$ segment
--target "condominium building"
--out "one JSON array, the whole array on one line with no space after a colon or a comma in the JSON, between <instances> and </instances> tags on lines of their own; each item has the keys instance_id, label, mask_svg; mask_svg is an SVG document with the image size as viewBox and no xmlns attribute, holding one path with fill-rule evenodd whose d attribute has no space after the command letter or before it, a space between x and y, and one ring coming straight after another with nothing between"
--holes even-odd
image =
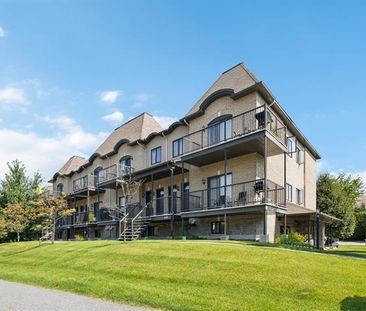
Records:
<instances>
[{"instance_id":1,"label":"condominium building","mask_svg":"<svg viewBox=\"0 0 366 311\"><path fill-rule=\"evenodd\" d=\"M220 75L216 81L180 120L163 129L150 114L144 113L116 128L88 159L75 156L69 159L51 180L55 193L65 193L68 202L76 211L75 215L60 218L57 224L58 238L63 239L85 238L90 239L121 239L186 237L255 240L273 242L277 236L293 231L303 233L308 237L309 243L313 243L316 235L322 242L326 224L332 221L331 217L316 212L316 173L319 154L280 105L265 84L257 79L243 64L238 64Z\"/></svg>"}]
</instances>

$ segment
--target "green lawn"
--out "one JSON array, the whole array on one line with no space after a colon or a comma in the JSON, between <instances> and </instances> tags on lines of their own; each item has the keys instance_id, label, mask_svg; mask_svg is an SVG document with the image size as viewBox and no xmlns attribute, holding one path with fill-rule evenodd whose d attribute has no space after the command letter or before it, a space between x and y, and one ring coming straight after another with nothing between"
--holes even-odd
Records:
<instances>
[{"instance_id":1,"label":"green lawn","mask_svg":"<svg viewBox=\"0 0 366 311\"><path fill-rule=\"evenodd\" d=\"M97 241L93 242L66 242L53 245L45 244L39 247L37 242L5 244L0 245L0 278L70 291L120 302L142 305L171 310L366 310L366 260L260 246L255 247L247 243L212 241L140 241L125 243L114 241ZM363 248L359 247L358 252L365 255ZM341 248L333 253L343 252Z\"/></svg>"}]
</instances>

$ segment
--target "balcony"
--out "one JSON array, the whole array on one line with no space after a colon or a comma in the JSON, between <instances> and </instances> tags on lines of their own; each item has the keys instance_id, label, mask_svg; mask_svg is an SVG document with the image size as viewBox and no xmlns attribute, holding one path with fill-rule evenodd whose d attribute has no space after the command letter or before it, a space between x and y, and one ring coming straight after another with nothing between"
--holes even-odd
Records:
<instances>
[{"instance_id":1,"label":"balcony","mask_svg":"<svg viewBox=\"0 0 366 311\"><path fill-rule=\"evenodd\" d=\"M84 176L74 180L73 183L73 190L74 194L86 195L88 193L86 192L90 190L94 191L95 189L94 181L94 177L91 175L86 175Z\"/></svg>"},{"instance_id":2,"label":"balcony","mask_svg":"<svg viewBox=\"0 0 366 311\"><path fill-rule=\"evenodd\" d=\"M113 165L107 167L103 169L98 172L97 181L98 187L109 188L115 188L116 186L116 180L126 178L124 177L130 176L134 173L135 169L133 167L124 165L117 164L113 164Z\"/></svg>"},{"instance_id":3,"label":"balcony","mask_svg":"<svg viewBox=\"0 0 366 311\"><path fill-rule=\"evenodd\" d=\"M75 227L79 227L83 226L96 224L100 222L116 221L122 218L122 213L116 209L109 209L104 207L100 207L95 213L94 211L90 212L82 212L76 213L72 215L61 217L56 221L56 227L68 227L72 226Z\"/></svg>"},{"instance_id":4,"label":"balcony","mask_svg":"<svg viewBox=\"0 0 366 311\"><path fill-rule=\"evenodd\" d=\"M224 160L223 159L223 148L227 153L227 159L241 155L256 152L263 155L265 154L264 142L265 138L268 143L267 155L273 155L282 153L286 151L286 128L282 121L275 115L271 109L263 105L263 106L247 111L239 115L229 118L187 135L183 137L183 149L182 160L196 166L200 166Z\"/></svg>"}]
</instances>

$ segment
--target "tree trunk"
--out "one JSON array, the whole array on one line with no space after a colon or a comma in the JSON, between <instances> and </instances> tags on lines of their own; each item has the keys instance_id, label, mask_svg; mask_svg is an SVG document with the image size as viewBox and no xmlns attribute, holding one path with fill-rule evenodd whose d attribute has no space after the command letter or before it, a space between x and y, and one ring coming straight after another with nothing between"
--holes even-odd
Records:
<instances>
[{"instance_id":1,"label":"tree trunk","mask_svg":"<svg viewBox=\"0 0 366 311\"><path fill-rule=\"evenodd\" d=\"M20 242L20 232L17 232L17 242Z\"/></svg>"}]
</instances>

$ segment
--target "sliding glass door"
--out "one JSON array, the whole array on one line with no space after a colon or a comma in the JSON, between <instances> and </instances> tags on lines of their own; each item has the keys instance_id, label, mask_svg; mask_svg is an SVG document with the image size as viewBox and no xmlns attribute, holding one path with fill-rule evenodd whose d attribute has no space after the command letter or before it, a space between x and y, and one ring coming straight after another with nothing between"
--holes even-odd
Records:
<instances>
[{"instance_id":1,"label":"sliding glass door","mask_svg":"<svg viewBox=\"0 0 366 311\"><path fill-rule=\"evenodd\" d=\"M208 178L208 207L211 208L223 207L227 204L232 202L232 173L226 175L226 188L225 185L225 175L216 176Z\"/></svg>"}]
</instances>

